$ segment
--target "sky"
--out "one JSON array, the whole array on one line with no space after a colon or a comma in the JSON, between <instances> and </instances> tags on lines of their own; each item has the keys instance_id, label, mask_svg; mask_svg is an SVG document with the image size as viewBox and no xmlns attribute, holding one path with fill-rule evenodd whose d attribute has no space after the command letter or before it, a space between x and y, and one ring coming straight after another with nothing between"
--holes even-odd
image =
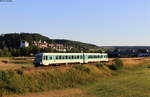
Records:
<instances>
[{"instance_id":1,"label":"sky","mask_svg":"<svg viewBox=\"0 0 150 97\"><path fill-rule=\"evenodd\" d=\"M82 42L95 44L101 46L125 46L123 45L130 46L150 46L150 0L13 0L13 2L1 2L6 0L0 0L0 34L10 33L15 32L26 32L39 33L54 39L66 39L80 41Z\"/></svg>"}]
</instances>

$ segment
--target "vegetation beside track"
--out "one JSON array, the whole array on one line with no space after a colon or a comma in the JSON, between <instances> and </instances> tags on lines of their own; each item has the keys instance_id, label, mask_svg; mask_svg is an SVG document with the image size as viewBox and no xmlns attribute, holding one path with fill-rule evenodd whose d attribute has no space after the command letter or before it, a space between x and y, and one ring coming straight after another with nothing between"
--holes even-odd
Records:
<instances>
[{"instance_id":1,"label":"vegetation beside track","mask_svg":"<svg viewBox=\"0 0 150 97\"><path fill-rule=\"evenodd\" d=\"M32 92L37 92L53 90L60 91L65 89L76 88L82 91L77 95L75 94L71 94L63 97L66 97L78 97L87 97L87 95L93 95L88 97L150 97L149 88L150 83L149 85L150 77L149 79L150 71L149 67L150 65L150 58L123 58L124 68L120 70L110 70L108 67L110 66L100 65L102 64L96 65L79 65L71 67L52 68L50 69L40 69L25 71L21 69L13 70L2 70L0 73L2 75L5 75L5 77L3 76L3 80L0 85L3 87L3 91L5 91L5 95L6 94L22 93L20 94L28 93L32 93L36 95L36 94ZM51 93L50 94L48 93L46 97L50 97ZM43 97L37 95L36 97ZM16 97L21 97L19 96L13 96ZM30 97L35 97L31 95ZM28 97L30 96L26 96L24 97ZM59 97L59 94L58 96L55 97ZM45 95L47 94L42 94ZM76 96L71 96L74 95Z\"/></svg>"},{"instance_id":2,"label":"vegetation beside track","mask_svg":"<svg viewBox=\"0 0 150 97\"><path fill-rule=\"evenodd\" d=\"M65 68L57 68L45 69L29 71L25 71L20 69L14 70L8 70L0 71L1 92L2 90L4 95L13 94L20 94L29 93L46 91L50 90L59 89L69 88L73 88L84 85L89 84L96 81L100 76L102 77L104 73L107 73L107 75L110 75L109 69L105 66L103 66L100 68L97 67L93 65L74 65L76 66Z\"/></svg>"}]
</instances>

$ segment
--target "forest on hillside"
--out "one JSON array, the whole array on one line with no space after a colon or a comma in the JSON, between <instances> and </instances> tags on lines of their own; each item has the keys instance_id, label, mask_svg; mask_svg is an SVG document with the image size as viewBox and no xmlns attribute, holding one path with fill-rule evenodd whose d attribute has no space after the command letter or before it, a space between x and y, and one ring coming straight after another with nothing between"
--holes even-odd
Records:
<instances>
[{"instance_id":1,"label":"forest on hillside","mask_svg":"<svg viewBox=\"0 0 150 97\"><path fill-rule=\"evenodd\" d=\"M97 51L97 48L99 53L100 49L98 46L92 44L84 43L77 41L68 40L62 39L51 39L48 37L41 35L37 33L7 33L9 34L4 34L0 35L0 56L32 56L36 54L36 53L45 52L59 52L55 50L50 47L46 48L40 48L37 46L33 45L33 42L36 41L36 42L39 41L45 41L50 44L59 44L68 45L72 47L74 47L69 51L65 51L68 52L79 52L83 51L85 52L89 52L89 49L96 49ZM22 41L26 41L31 45L28 47L20 47L20 42Z\"/></svg>"}]
</instances>

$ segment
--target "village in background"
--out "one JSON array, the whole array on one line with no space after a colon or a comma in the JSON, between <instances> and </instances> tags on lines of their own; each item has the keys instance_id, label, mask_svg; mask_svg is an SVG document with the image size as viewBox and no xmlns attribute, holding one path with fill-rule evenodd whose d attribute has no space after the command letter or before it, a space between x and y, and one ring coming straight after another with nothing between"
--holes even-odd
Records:
<instances>
[{"instance_id":1,"label":"village in background","mask_svg":"<svg viewBox=\"0 0 150 97\"><path fill-rule=\"evenodd\" d=\"M150 56L150 46L98 46L94 44L85 43L77 41L62 39L51 39L48 37L41 35L37 33L27 33L21 32L23 33L12 33L4 34L0 35L0 56L4 57L15 56L13 57L22 56L33 56L38 53L47 52L51 53L52 52L70 53L70 52L74 53L79 53L83 52L88 53L108 53L108 57L146 57Z\"/></svg>"}]
</instances>

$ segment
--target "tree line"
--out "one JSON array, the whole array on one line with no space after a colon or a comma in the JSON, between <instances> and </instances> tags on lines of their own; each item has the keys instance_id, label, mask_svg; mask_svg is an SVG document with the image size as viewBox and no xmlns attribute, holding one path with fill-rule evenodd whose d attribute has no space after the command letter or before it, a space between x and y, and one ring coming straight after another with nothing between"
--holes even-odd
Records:
<instances>
[{"instance_id":1,"label":"tree line","mask_svg":"<svg viewBox=\"0 0 150 97\"><path fill-rule=\"evenodd\" d=\"M100 50L98 46L92 44L84 43L76 41L67 40L63 39L51 39L45 36L41 35L37 33L10 33L6 34L1 34L0 37L0 56L6 57L13 56L33 56L38 53L43 52L59 52L57 51L56 50L51 48L52 47L44 48L40 48L34 45L33 44L34 41L45 41L50 44L60 44L67 45L73 47L70 51L65 51L68 52L76 52L76 53L84 51L82 52L102 52L102 50ZM29 42L30 46L28 47L21 47L20 49L20 43L21 41L25 41ZM98 49L95 51L89 51L89 49ZM60 52L62 51L58 51Z\"/></svg>"}]
</instances>

